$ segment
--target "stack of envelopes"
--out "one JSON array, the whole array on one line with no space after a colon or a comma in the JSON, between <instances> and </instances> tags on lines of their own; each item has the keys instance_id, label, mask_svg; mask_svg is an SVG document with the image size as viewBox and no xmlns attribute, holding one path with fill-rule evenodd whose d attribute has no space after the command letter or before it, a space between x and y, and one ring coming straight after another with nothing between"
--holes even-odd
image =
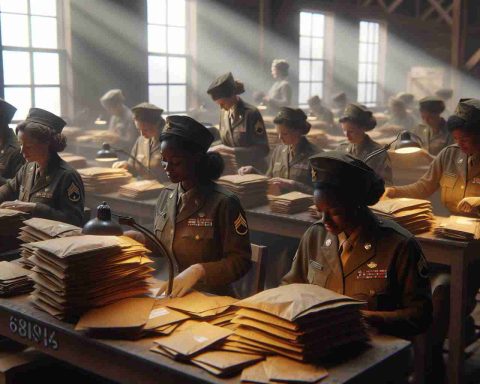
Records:
<instances>
[{"instance_id":1,"label":"stack of envelopes","mask_svg":"<svg viewBox=\"0 0 480 384\"><path fill-rule=\"evenodd\" d=\"M309 205L308 211L311 217L318 220L321 218L320 212L319 214L317 207L315 205L311 205L310 207Z\"/></svg>"},{"instance_id":2,"label":"stack of envelopes","mask_svg":"<svg viewBox=\"0 0 480 384\"><path fill-rule=\"evenodd\" d=\"M433 215L431 202L427 200L404 198L396 198L378 201L378 203L370 207L377 216L395 221L413 234L418 234L430 231L434 222L434 215Z\"/></svg>"},{"instance_id":3,"label":"stack of envelopes","mask_svg":"<svg viewBox=\"0 0 480 384\"><path fill-rule=\"evenodd\" d=\"M157 197L159 192L164 188L164 185L155 180L142 180L133 182L123 185L119 189L119 195L133 199L148 199Z\"/></svg>"},{"instance_id":4,"label":"stack of envelopes","mask_svg":"<svg viewBox=\"0 0 480 384\"><path fill-rule=\"evenodd\" d=\"M0 208L0 252L4 252L16 249L19 247L20 243L17 238L21 226L24 220L28 218L29 214L22 212L14 210L8 209L4 209Z\"/></svg>"},{"instance_id":5,"label":"stack of envelopes","mask_svg":"<svg viewBox=\"0 0 480 384\"><path fill-rule=\"evenodd\" d=\"M22 258L20 262L29 269L34 266L32 262L29 261L29 257L33 255L34 250L29 243L63 237L80 235L82 231L81 228L70 224L57 221L40 218L31 218L23 222L23 226L20 229L20 233L18 237L24 244L21 245L21 254Z\"/></svg>"},{"instance_id":6,"label":"stack of envelopes","mask_svg":"<svg viewBox=\"0 0 480 384\"><path fill-rule=\"evenodd\" d=\"M86 168L88 165L85 157L69 153L66 153L62 152L61 154L61 158L68 164L73 167L73 168L78 169Z\"/></svg>"},{"instance_id":7,"label":"stack of envelopes","mask_svg":"<svg viewBox=\"0 0 480 384\"><path fill-rule=\"evenodd\" d=\"M223 175L236 175L238 172L239 167L234 153L229 153L221 152L221 155L224 161L224 168Z\"/></svg>"},{"instance_id":8,"label":"stack of envelopes","mask_svg":"<svg viewBox=\"0 0 480 384\"><path fill-rule=\"evenodd\" d=\"M468 217L456 216L450 216L449 218L443 219L439 219L434 229L434 234L437 236L463 241L471 241L480 238L480 219Z\"/></svg>"},{"instance_id":9,"label":"stack of envelopes","mask_svg":"<svg viewBox=\"0 0 480 384\"><path fill-rule=\"evenodd\" d=\"M229 340L266 354L273 353L301 361L313 361L331 352L335 348L347 345L354 342L362 342L369 339L360 312L360 308L363 303L348 297L336 293L316 285L304 284L291 284L268 290L236 303L240 309L232 322L239 325Z\"/></svg>"},{"instance_id":10,"label":"stack of envelopes","mask_svg":"<svg viewBox=\"0 0 480 384\"><path fill-rule=\"evenodd\" d=\"M244 208L250 208L256 206L267 204L268 177L262 175L252 174L246 175L231 175L223 176L216 182L238 196Z\"/></svg>"},{"instance_id":11,"label":"stack of envelopes","mask_svg":"<svg viewBox=\"0 0 480 384\"><path fill-rule=\"evenodd\" d=\"M92 308L106 305L122 299L148 293L150 288L147 280L154 269L149 266L152 262L146 255L151 252L141 244L127 237L85 235L61 238L31 243L35 253L29 259L34 265L31 276L35 283L35 290L32 295L34 305L60 319L72 320Z\"/></svg>"},{"instance_id":12,"label":"stack of envelopes","mask_svg":"<svg viewBox=\"0 0 480 384\"><path fill-rule=\"evenodd\" d=\"M298 191L293 191L295 192L291 192L277 196L269 196L268 199L270 203L270 208L272 212L279 213L288 214L292 214L300 212L307 211L309 207L312 203L313 198L312 196Z\"/></svg>"},{"instance_id":13,"label":"stack of envelopes","mask_svg":"<svg viewBox=\"0 0 480 384\"><path fill-rule=\"evenodd\" d=\"M0 261L0 296L4 297L18 295L30 292L33 290L33 281L28 277L29 271L23 268L19 265L15 263L6 261Z\"/></svg>"},{"instance_id":14,"label":"stack of envelopes","mask_svg":"<svg viewBox=\"0 0 480 384\"><path fill-rule=\"evenodd\" d=\"M86 192L90 192L105 193L117 191L120 186L126 184L131 180L132 176L127 170L119 168L90 167L78 170L78 171L82 178Z\"/></svg>"}]
</instances>

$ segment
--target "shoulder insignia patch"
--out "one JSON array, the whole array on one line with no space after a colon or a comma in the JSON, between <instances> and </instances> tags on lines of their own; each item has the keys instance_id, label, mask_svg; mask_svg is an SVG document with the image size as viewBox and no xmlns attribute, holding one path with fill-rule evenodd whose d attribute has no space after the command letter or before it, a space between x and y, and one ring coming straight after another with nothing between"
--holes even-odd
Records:
<instances>
[{"instance_id":1,"label":"shoulder insignia patch","mask_svg":"<svg viewBox=\"0 0 480 384\"><path fill-rule=\"evenodd\" d=\"M264 125L261 121L262 120L258 120L256 124L255 125L255 133L259 135L263 134L265 130Z\"/></svg>"},{"instance_id":2,"label":"shoulder insignia patch","mask_svg":"<svg viewBox=\"0 0 480 384\"><path fill-rule=\"evenodd\" d=\"M72 181L72 182L68 189L67 190L68 197L70 201L74 202L78 202L80 199L80 190L78 186Z\"/></svg>"},{"instance_id":3,"label":"shoulder insignia patch","mask_svg":"<svg viewBox=\"0 0 480 384\"><path fill-rule=\"evenodd\" d=\"M234 222L234 226L235 230L238 235L243 236L247 234L248 232L248 227L247 222L242 213L239 213L238 217L237 218Z\"/></svg>"}]
</instances>

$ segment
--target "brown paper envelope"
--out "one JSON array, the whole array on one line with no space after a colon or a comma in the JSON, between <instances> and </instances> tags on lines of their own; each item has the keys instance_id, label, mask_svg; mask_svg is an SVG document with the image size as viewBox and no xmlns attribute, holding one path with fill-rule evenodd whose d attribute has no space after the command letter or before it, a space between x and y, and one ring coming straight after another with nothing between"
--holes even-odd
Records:
<instances>
[{"instance_id":1,"label":"brown paper envelope","mask_svg":"<svg viewBox=\"0 0 480 384\"><path fill-rule=\"evenodd\" d=\"M193 291L182 297L169 299L165 298L159 299L158 305L165 306L182 311L192 313L203 313L220 308L228 309L228 306L232 305L238 301L237 299L227 296L218 296L206 295L197 291Z\"/></svg>"},{"instance_id":2,"label":"brown paper envelope","mask_svg":"<svg viewBox=\"0 0 480 384\"><path fill-rule=\"evenodd\" d=\"M204 322L184 331L176 332L169 336L155 340L155 343L163 347L165 347L177 352L185 356L191 356L207 348L217 342L231 335L233 332L220 327L214 326Z\"/></svg>"},{"instance_id":3,"label":"brown paper envelope","mask_svg":"<svg viewBox=\"0 0 480 384\"><path fill-rule=\"evenodd\" d=\"M24 224L42 233L47 235L52 238L54 237L58 237L63 234L67 233L72 234L81 235L82 229L76 226L58 221L51 220L40 218L32 218L25 221L24 220Z\"/></svg>"},{"instance_id":4,"label":"brown paper envelope","mask_svg":"<svg viewBox=\"0 0 480 384\"><path fill-rule=\"evenodd\" d=\"M269 353L272 354L276 354L284 356L300 361L304 361L305 357L302 353L298 353L293 351L270 345L257 342L253 340L247 339L240 337L231 340L238 340L239 343L245 344L246 347L251 346L259 349L265 351L265 354Z\"/></svg>"},{"instance_id":5,"label":"brown paper envelope","mask_svg":"<svg viewBox=\"0 0 480 384\"><path fill-rule=\"evenodd\" d=\"M273 383L269 379L266 372L264 364L266 362L260 362L243 370L241 376L241 381L249 383L268 384Z\"/></svg>"},{"instance_id":6,"label":"brown paper envelope","mask_svg":"<svg viewBox=\"0 0 480 384\"><path fill-rule=\"evenodd\" d=\"M163 335L169 335L171 334L179 327L180 323L174 323L176 324L172 324L161 327L151 330L152 332L157 333Z\"/></svg>"},{"instance_id":7,"label":"brown paper envelope","mask_svg":"<svg viewBox=\"0 0 480 384\"><path fill-rule=\"evenodd\" d=\"M167 349L163 348L160 346L157 345L151 348L150 347L150 351L157 353L169 358L174 359L178 357L179 355L179 354L172 351L168 351Z\"/></svg>"},{"instance_id":8,"label":"brown paper envelope","mask_svg":"<svg viewBox=\"0 0 480 384\"><path fill-rule=\"evenodd\" d=\"M251 354L246 354L233 352L217 351L209 351L199 354L192 358L192 362L198 362L209 365L222 371L230 370L236 367L243 367L252 364L261 360L263 360L263 356L259 355Z\"/></svg>"},{"instance_id":9,"label":"brown paper envelope","mask_svg":"<svg viewBox=\"0 0 480 384\"><path fill-rule=\"evenodd\" d=\"M328 373L325 368L315 365L302 363L280 356L268 356L264 366L267 375L270 380L278 382L299 382L314 383L328 376Z\"/></svg>"},{"instance_id":10,"label":"brown paper envelope","mask_svg":"<svg viewBox=\"0 0 480 384\"><path fill-rule=\"evenodd\" d=\"M129 298L101 308L93 309L84 314L76 325L76 330L82 329L121 328L126 328L143 327L147 322L155 300L151 298Z\"/></svg>"},{"instance_id":11,"label":"brown paper envelope","mask_svg":"<svg viewBox=\"0 0 480 384\"><path fill-rule=\"evenodd\" d=\"M186 320L190 317L186 314L170 309L172 308L160 307L154 307L151 312L149 316L147 324L145 326L145 330L150 330L182 321Z\"/></svg>"},{"instance_id":12,"label":"brown paper envelope","mask_svg":"<svg viewBox=\"0 0 480 384\"><path fill-rule=\"evenodd\" d=\"M0 281L2 280L6 280L22 278L30 274L30 271L29 271L14 263L13 263L6 261L1 261L0 264Z\"/></svg>"}]
</instances>

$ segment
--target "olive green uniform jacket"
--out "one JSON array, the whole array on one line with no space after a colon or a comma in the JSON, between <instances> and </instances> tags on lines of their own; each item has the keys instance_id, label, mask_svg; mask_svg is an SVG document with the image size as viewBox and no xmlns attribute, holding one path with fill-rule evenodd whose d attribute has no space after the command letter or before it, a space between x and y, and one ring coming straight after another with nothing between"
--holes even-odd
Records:
<instances>
[{"instance_id":1,"label":"olive green uniform jacket","mask_svg":"<svg viewBox=\"0 0 480 384\"><path fill-rule=\"evenodd\" d=\"M313 194L313 186L311 176L311 169L309 163L309 158L315 154L323 151L313 144L305 137L303 136L297 146L293 159L290 159L289 146L284 144L277 145L274 149L271 156L266 176L271 177L276 177L293 180L295 181L295 190L309 194Z\"/></svg>"},{"instance_id":2,"label":"olive green uniform jacket","mask_svg":"<svg viewBox=\"0 0 480 384\"><path fill-rule=\"evenodd\" d=\"M35 161L24 164L13 178L0 188L0 203L6 201L11 201L17 199L26 202L32 202L37 204L32 213L33 216L43 218L64 222L79 226L83 225L85 195L83 183L81 178L77 171L60 158L57 153L52 153L45 175L42 177L37 173L38 165Z\"/></svg>"},{"instance_id":3,"label":"olive green uniform jacket","mask_svg":"<svg viewBox=\"0 0 480 384\"><path fill-rule=\"evenodd\" d=\"M136 140L139 134L134 124L132 111L128 107L124 106L122 112L120 116L116 116L114 115L110 117L108 128L109 131L117 135L119 139L119 145L123 150L130 151Z\"/></svg>"},{"instance_id":4,"label":"olive green uniform jacket","mask_svg":"<svg viewBox=\"0 0 480 384\"><path fill-rule=\"evenodd\" d=\"M246 165L251 165L264 172L266 168L266 157L269 152L269 147L263 118L257 108L239 99L235 111L234 121L231 125L229 115L229 111L221 110L219 130L222 144L235 148L235 154L238 167Z\"/></svg>"},{"instance_id":5,"label":"olive green uniform jacket","mask_svg":"<svg viewBox=\"0 0 480 384\"><path fill-rule=\"evenodd\" d=\"M425 331L431 321L432 307L427 265L419 245L410 233L395 223L389 220L380 221L370 212L354 245L344 267L340 258L338 237L326 231L321 221L316 222L307 231L302 238L291 269L283 279L283 284L298 283L306 283L315 284L354 298L367 302L366 310L376 311L376 325L381 332L403 337L408 337Z\"/></svg>"},{"instance_id":6,"label":"olive green uniform jacket","mask_svg":"<svg viewBox=\"0 0 480 384\"><path fill-rule=\"evenodd\" d=\"M466 215L457 209L458 204L464 197L476 197L480 196L480 155L468 156L462 151L458 145L454 144L444 148L432 162L427 172L417 182L404 186L395 186L396 193L396 197L405 197L425 199L432 195L439 187L441 191L441 201L452 214ZM470 167L469 162L474 162Z\"/></svg>"},{"instance_id":7,"label":"olive green uniform jacket","mask_svg":"<svg viewBox=\"0 0 480 384\"><path fill-rule=\"evenodd\" d=\"M429 126L425 124L419 124L412 132L420 137L423 143L423 147L432 155L434 156L438 155L441 150L449 145L453 144L453 139L446 126L446 121L442 118L442 124L440 130L437 134L434 134Z\"/></svg>"},{"instance_id":8,"label":"olive green uniform jacket","mask_svg":"<svg viewBox=\"0 0 480 384\"><path fill-rule=\"evenodd\" d=\"M287 79L281 79L274 82L267 95L269 98L267 105L269 114L276 115L280 109L280 108L290 106L292 97L292 89Z\"/></svg>"},{"instance_id":9,"label":"olive green uniform jacket","mask_svg":"<svg viewBox=\"0 0 480 384\"><path fill-rule=\"evenodd\" d=\"M352 144L347 141L340 144L337 148L338 151L344 151L361 160L364 161L366 157L374 151L383 147L383 146L371 139L370 136L366 135L365 140L359 144ZM392 185L392 171L390 159L386 151L379 154L368 161L367 165L371 167L376 173L384 179L387 185Z\"/></svg>"},{"instance_id":10,"label":"olive green uniform jacket","mask_svg":"<svg viewBox=\"0 0 480 384\"><path fill-rule=\"evenodd\" d=\"M4 147L0 147L0 186L5 184L7 180L14 177L20 168L26 161L21 153L19 144L15 134L10 128L5 128L8 129L5 142L3 146Z\"/></svg>"},{"instance_id":11,"label":"olive green uniform jacket","mask_svg":"<svg viewBox=\"0 0 480 384\"><path fill-rule=\"evenodd\" d=\"M248 227L244 212L237 197L214 183L210 183L206 185L196 186L184 204L184 208L178 214L179 184L173 184L161 191L156 206L154 228L155 234L168 251L175 256L178 262L180 272L192 265L199 263L204 267L206 274L203 282L199 284L194 288L217 294L226 294L231 295L233 291L230 284L237 280L247 273L251 265L251 250Z\"/></svg>"},{"instance_id":12,"label":"olive green uniform jacket","mask_svg":"<svg viewBox=\"0 0 480 384\"><path fill-rule=\"evenodd\" d=\"M147 171L131 158L128 159L128 169L134 176L140 176L144 179L156 179L162 182L168 182L168 178L162 164L162 159L160 149L160 143L158 138L147 139L143 136L139 136L131 150L130 154L148 169L150 170L150 173Z\"/></svg>"}]
</instances>

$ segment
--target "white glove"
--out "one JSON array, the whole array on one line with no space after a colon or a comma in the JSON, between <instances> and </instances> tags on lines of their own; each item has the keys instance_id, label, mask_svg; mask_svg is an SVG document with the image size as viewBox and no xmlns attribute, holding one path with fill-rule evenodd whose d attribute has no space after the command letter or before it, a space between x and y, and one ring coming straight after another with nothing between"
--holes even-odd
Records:
<instances>
[{"instance_id":1,"label":"white glove","mask_svg":"<svg viewBox=\"0 0 480 384\"><path fill-rule=\"evenodd\" d=\"M480 197L468 197L464 198L458 203L457 208L460 211L466 213L478 213L478 211L480 207Z\"/></svg>"},{"instance_id":2,"label":"white glove","mask_svg":"<svg viewBox=\"0 0 480 384\"><path fill-rule=\"evenodd\" d=\"M171 291L170 297L182 297L187 293L196 285L199 280L203 278L205 274L205 270L202 265L198 264L194 264L176 276L173 282L172 293ZM160 287L159 294L160 295L167 292L168 282L166 282Z\"/></svg>"},{"instance_id":3,"label":"white glove","mask_svg":"<svg viewBox=\"0 0 480 384\"><path fill-rule=\"evenodd\" d=\"M117 169L119 168L128 169L128 162L126 161L117 161L112 164L112 168L116 168Z\"/></svg>"}]
</instances>

